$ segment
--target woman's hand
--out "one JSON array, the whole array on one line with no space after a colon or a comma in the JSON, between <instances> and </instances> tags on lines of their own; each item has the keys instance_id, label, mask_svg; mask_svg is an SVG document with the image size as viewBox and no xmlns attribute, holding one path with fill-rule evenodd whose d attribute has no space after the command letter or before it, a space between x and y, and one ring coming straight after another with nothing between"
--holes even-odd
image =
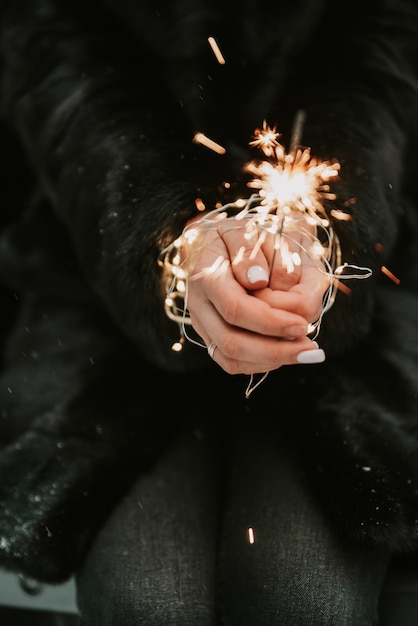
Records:
<instances>
[{"instance_id":1,"label":"woman's hand","mask_svg":"<svg viewBox=\"0 0 418 626\"><path fill-rule=\"evenodd\" d=\"M274 250L274 235L268 235L260 247L256 234L248 238L248 230L236 222L224 220L201 232L197 241L186 245L182 252L187 259L189 279L187 306L193 327L207 345L211 347L211 356L229 374L253 374L271 371L284 365L324 360L324 354L313 341L306 337L308 325L319 317L322 307L322 299L329 285L329 279L320 261L314 260L301 250L309 238L302 233L293 233L289 241L289 254L298 250L301 264L295 264L292 271L285 267L281 254Z\"/></svg>"}]
</instances>

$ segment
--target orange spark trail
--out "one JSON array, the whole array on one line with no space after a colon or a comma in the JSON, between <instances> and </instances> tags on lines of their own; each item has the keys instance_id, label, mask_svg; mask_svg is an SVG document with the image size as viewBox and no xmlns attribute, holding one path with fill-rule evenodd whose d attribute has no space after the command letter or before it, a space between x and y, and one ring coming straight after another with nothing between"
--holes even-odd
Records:
<instances>
[{"instance_id":1,"label":"orange spark trail","mask_svg":"<svg viewBox=\"0 0 418 626\"><path fill-rule=\"evenodd\" d=\"M386 266L381 266L381 270L383 274L384 274L389 278L396 284L400 284L400 279L393 274Z\"/></svg>"},{"instance_id":2,"label":"orange spark trail","mask_svg":"<svg viewBox=\"0 0 418 626\"><path fill-rule=\"evenodd\" d=\"M208 42L219 64L224 65L225 63L225 58L224 58L216 41L213 37L208 37Z\"/></svg>"},{"instance_id":3,"label":"orange spark trail","mask_svg":"<svg viewBox=\"0 0 418 626\"><path fill-rule=\"evenodd\" d=\"M194 143L199 143L220 154L225 154L226 150L224 147L212 140L207 137L202 132L196 132L193 139Z\"/></svg>"}]
</instances>

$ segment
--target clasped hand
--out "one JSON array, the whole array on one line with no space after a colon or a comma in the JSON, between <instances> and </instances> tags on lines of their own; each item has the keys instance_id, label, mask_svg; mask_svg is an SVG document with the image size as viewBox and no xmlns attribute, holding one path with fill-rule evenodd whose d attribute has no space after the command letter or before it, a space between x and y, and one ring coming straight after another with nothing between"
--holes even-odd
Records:
<instances>
[{"instance_id":1,"label":"clasped hand","mask_svg":"<svg viewBox=\"0 0 418 626\"><path fill-rule=\"evenodd\" d=\"M212 358L229 374L255 374L269 372L284 365L321 362L326 357L316 342L307 337L309 324L315 322L321 315L324 296L330 286L330 279L321 260L306 252L311 245L311 238L302 229L287 235L286 239L290 255L296 252L298 261L290 271L276 247L277 235L267 234L261 246L254 237L248 237L246 226L231 226L230 220L223 220L213 228L202 231L196 242L185 244L183 254L186 259L189 279L187 305L193 328L210 349Z\"/></svg>"}]
</instances>

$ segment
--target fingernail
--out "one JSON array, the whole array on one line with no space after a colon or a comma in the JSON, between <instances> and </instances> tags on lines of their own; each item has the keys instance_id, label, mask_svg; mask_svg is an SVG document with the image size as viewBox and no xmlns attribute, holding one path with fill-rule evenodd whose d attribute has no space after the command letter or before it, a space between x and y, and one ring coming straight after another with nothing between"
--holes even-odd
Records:
<instances>
[{"instance_id":1,"label":"fingernail","mask_svg":"<svg viewBox=\"0 0 418 626\"><path fill-rule=\"evenodd\" d=\"M250 267L247 272L247 277L249 282L253 284L260 281L268 282L269 278L268 274L265 268L259 265L255 265Z\"/></svg>"},{"instance_id":2,"label":"fingernail","mask_svg":"<svg viewBox=\"0 0 418 626\"><path fill-rule=\"evenodd\" d=\"M324 350L320 349L316 349L312 350L306 350L299 353L296 358L298 363L304 364L308 364L319 363L325 361L325 354Z\"/></svg>"}]
</instances>

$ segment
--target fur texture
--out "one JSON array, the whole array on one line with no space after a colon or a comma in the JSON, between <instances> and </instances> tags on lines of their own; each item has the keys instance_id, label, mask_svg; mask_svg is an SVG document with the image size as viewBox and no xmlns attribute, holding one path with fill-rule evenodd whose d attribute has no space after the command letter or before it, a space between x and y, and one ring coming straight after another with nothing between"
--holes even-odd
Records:
<instances>
[{"instance_id":1,"label":"fur texture","mask_svg":"<svg viewBox=\"0 0 418 626\"><path fill-rule=\"evenodd\" d=\"M21 305L5 350L0 386L1 411L0 564L50 583L66 579L75 570L97 528L133 478L153 460L185 416L172 410L168 400L181 380L189 412L193 412L197 377L216 378L225 394L237 389L209 363L205 352L189 344L180 356L170 351L178 329L164 316L158 255L162 247L178 235L200 196L208 208L247 193L243 166L250 156L248 145L254 129L266 119L289 139L295 112L302 107L307 115L302 141L320 158L338 158L343 167L336 187L337 206L352 213L351 222L334 223L342 243L344 261L372 267L374 274L368 281L353 281L351 296L339 294L322 327L320 341L329 356L325 365L283 369L271 375L250 402L254 410L269 411L304 448L315 488L342 531L356 540L402 553L418 548L418 308L417 209L414 187L418 163L414 148L418 137L418 11L414 0L366 0L340 3L338 18L332 4L323 0L288 2L175 2L119 1L5 0L0 8L2 121L19 154L11 169L21 168L24 193L8 190L16 215L5 222L0 242L0 270L7 293L17 293ZM191 141L198 129L227 147L226 157L220 157ZM217 37L228 63L218 66L205 40L211 34ZM384 264L402 280L398 287L380 273ZM155 391L155 379L166 393Z\"/></svg>"}]
</instances>

